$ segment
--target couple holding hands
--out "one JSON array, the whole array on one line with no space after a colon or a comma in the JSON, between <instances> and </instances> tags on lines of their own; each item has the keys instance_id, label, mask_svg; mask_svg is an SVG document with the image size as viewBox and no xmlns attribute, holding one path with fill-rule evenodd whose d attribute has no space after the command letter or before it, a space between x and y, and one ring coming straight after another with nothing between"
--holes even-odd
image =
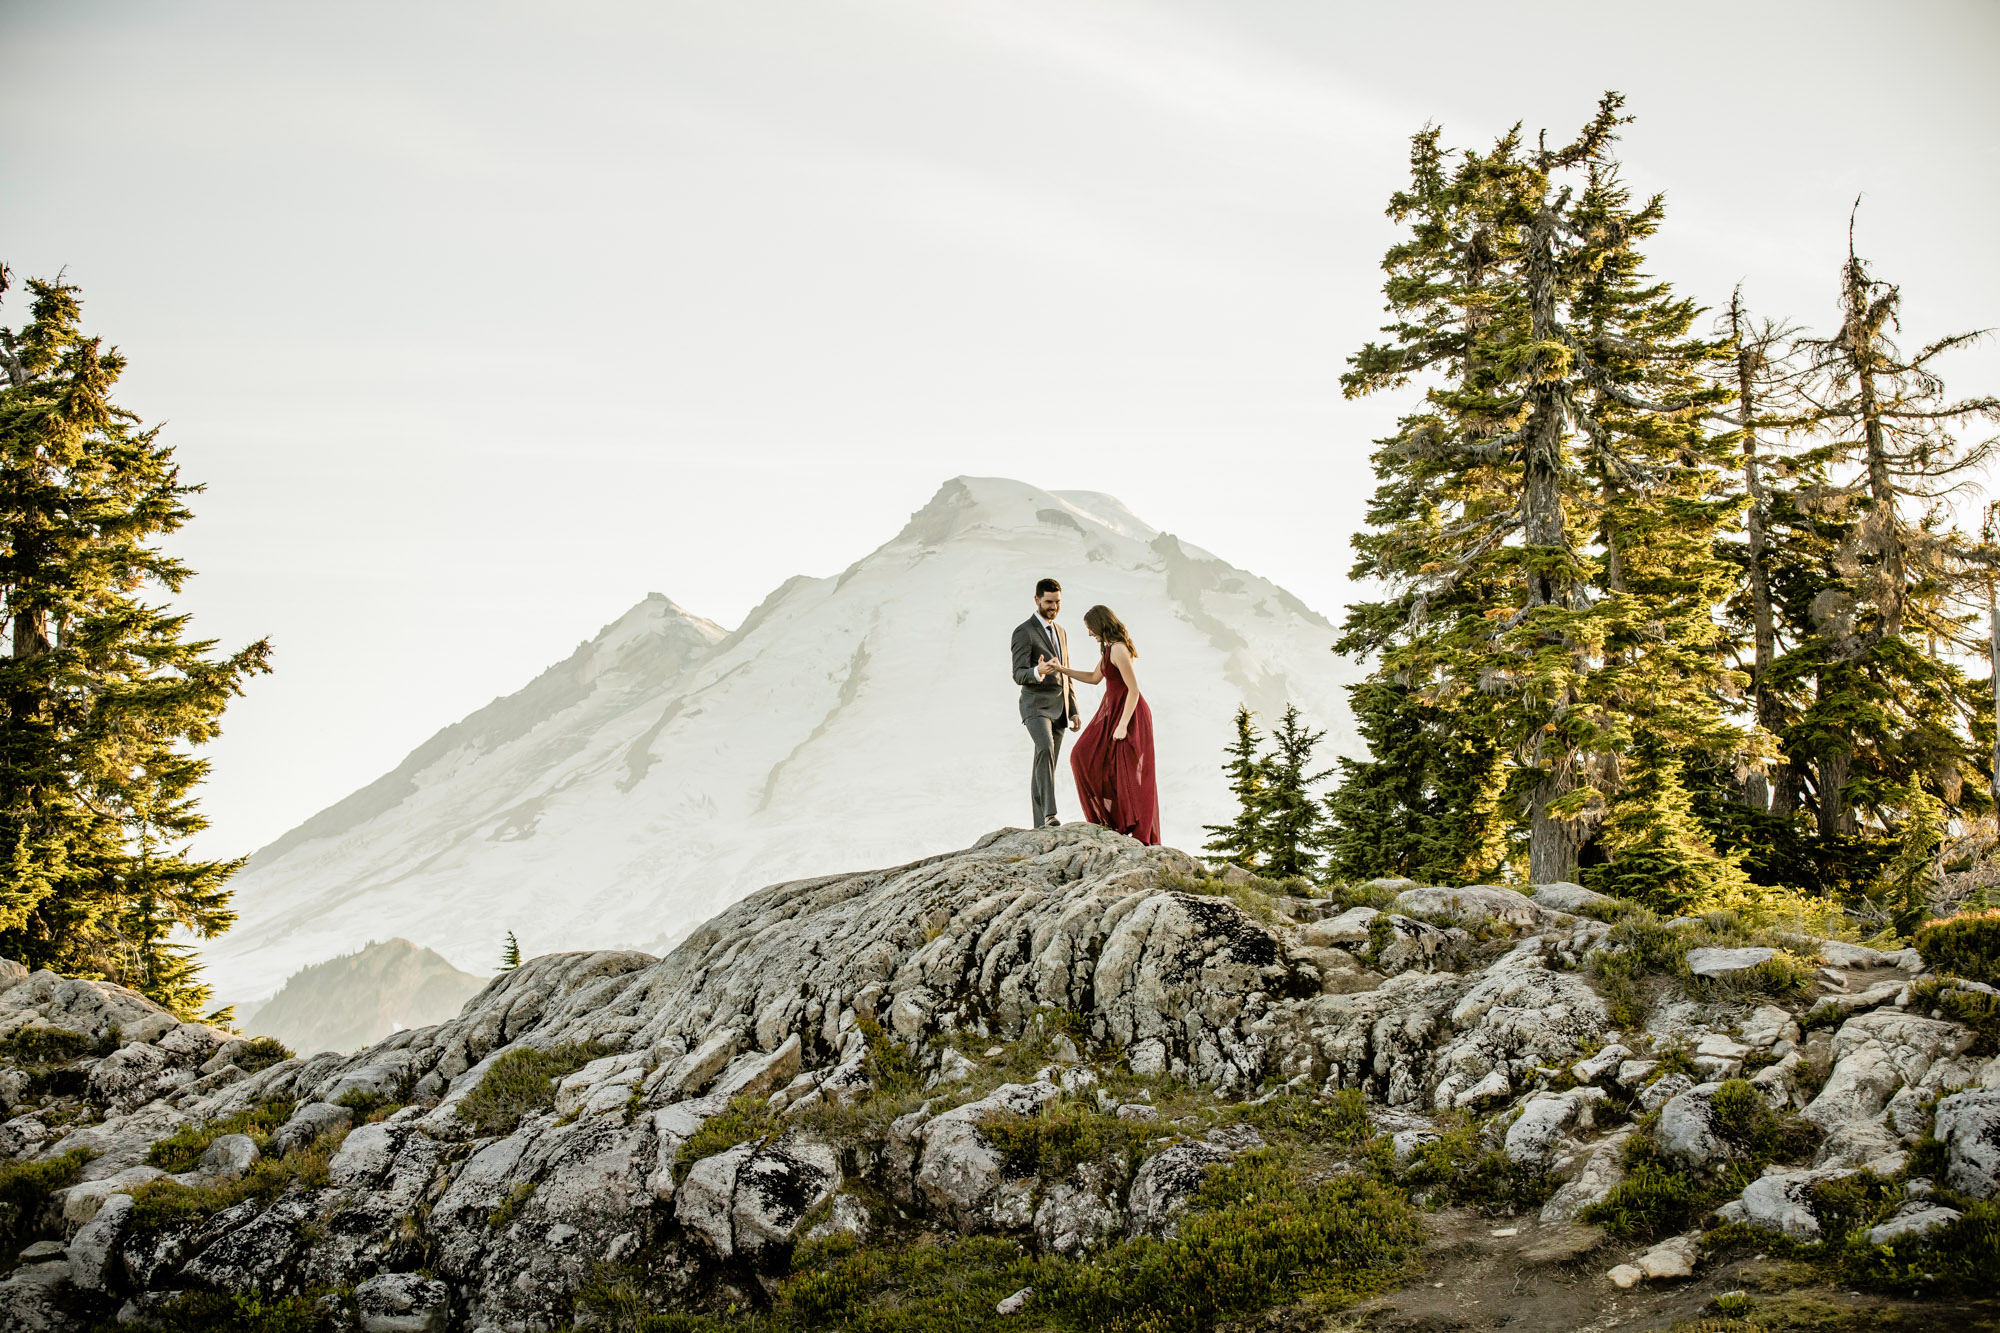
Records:
<instances>
[{"instance_id":1,"label":"couple holding hands","mask_svg":"<svg viewBox=\"0 0 2000 1333\"><path fill-rule=\"evenodd\" d=\"M1035 613L1012 632L1012 677L1021 688L1020 712L1034 744L1031 795L1034 827L1056 826L1055 774L1065 732L1082 726L1073 683L1105 686L1105 694L1090 724L1082 729L1071 755L1071 768L1085 819L1155 846L1160 840L1151 712L1137 685L1134 662L1136 654L1127 628L1109 608L1098 604L1084 614L1085 627L1101 646L1100 662L1093 671L1078 671L1070 665L1066 633L1058 623L1062 589L1056 580L1044 577L1035 587Z\"/></svg>"}]
</instances>

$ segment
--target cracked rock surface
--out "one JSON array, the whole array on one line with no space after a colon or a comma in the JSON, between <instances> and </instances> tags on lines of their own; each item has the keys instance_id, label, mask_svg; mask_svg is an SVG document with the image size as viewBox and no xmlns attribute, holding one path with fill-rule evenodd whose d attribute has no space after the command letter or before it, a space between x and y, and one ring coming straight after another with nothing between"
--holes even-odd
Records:
<instances>
[{"instance_id":1,"label":"cracked rock surface","mask_svg":"<svg viewBox=\"0 0 2000 1333\"><path fill-rule=\"evenodd\" d=\"M1990 1198L2000 1183L2000 1062L1974 1059L1967 1029L1903 1009L1874 973L1908 975L1907 960L1865 949L1827 960L1856 974L1853 1009L1804 1045L1794 1009L1725 999L1667 1005L1644 1031L1617 1032L1588 965L1611 931L1585 914L1602 901L1577 885L1385 889L1377 907L1252 913L1228 897L1185 891L1194 861L1087 825L990 834L968 849L889 869L795 881L750 894L663 957L609 950L538 957L496 978L449 1023L399 1033L361 1052L308 1054L258 1069L234 1034L174 1020L129 990L0 964L0 1037L40 1025L98 1044L63 1066L61 1115L12 1082L0 1162L50 1161L81 1147L94 1154L35 1221L66 1248L0 1278L0 1326L81 1330L129 1305L136 1317L180 1291L352 1292L348 1316L367 1329L557 1329L574 1321L577 1294L608 1264L630 1273L656 1307L693 1308L775 1279L800 1239L925 1228L940 1234L998 1233L1046 1253L1080 1257L1128 1236L1171 1236L1210 1172L1262 1143L1245 1125L1212 1134L1106 1094L1088 1051L1118 1051L1126 1070L1237 1099L1359 1090L1405 1160L1439 1138L1434 1122L1470 1116L1490 1149L1552 1181L1542 1220L1567 1222L1617 1186L1631 1118L1657 1108L1661 1147L1703 1169L1728 1158L1708 1100L1722 1079L1755 1063L1759 1089L1826 1133L1812 1166L1755 1180L1724 1215L1800 1238L1818 1233L1810 1187L1910 1146L1933 1099L1953 1190ZM279 1190L170 1222L135 1224L162 1139L276 1103L291 1109L264 1132L212 1134L185 1180L204 1190L316 1153L325 1160ZM1085 1106L1138 1136L1131 1165L1024 1166L988 1129ZM578 1052L539 1105L498 1127L476 1109L486 1076L523 1051ZM886 1051L909 1063L920 1103L865 1141L835 1141L814 1127L869 1098ZM1032 1076L978 1083L987 1056L1038 1031L1048 1063ZM1894 1235L1918 1235L1945 1222L1934 1207L1886 1222ZM1826 1081L1809 1098L1794 1071L1814 1051L1827 1059ZM1680 1278L1684 1248L1663 1247L1647 1279ZM1705 956L1695 974L1723 976L1760 960ZM1705 1076L1663 1070L1674 1052Z\"/></svg>"}]
</instances>

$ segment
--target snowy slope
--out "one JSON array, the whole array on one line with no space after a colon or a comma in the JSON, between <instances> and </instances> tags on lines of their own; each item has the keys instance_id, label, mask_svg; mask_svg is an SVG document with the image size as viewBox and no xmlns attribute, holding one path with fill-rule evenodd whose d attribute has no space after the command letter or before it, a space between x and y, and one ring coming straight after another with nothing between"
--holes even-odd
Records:
<instances>
[{"instance_id":1,"label":"snowy slope","mask_svg":"<svg viewBox=\"0 0 2000 1333\"><path fill-rule=\"evenodd\" d=\"M996 826L1026 822L1028 747L1007 665L1009 634L1030 612L1033 582L1045 574L1062 579L1074 657L1089 666L1082 611L1102 601L1122 615L1138 643L1140 683L1156 714L1164 839L1198 849L1202 827L1231 813L1219 760L1239 700L1271 718L1289 699L1329 731L1332 750L1353 749L1342 686L1357 669L1331 652L1332 625L1280 588L1151 528L1109 496L963 476L947 483L896 537L834 578L788 580L729 634L655 593L530 685L445 729L393 771L261 850L235 882L238 927L206 949L210 978L226 998L266 996L295 970L391 934L408 938L475 972L490 970L509 929L527 952L620 945L658 952L727 904L765 883L837 869L889 864L964 844ZM1066 771L1059 790L1065 818L1079 812ZM1087 715L1101 691L1082 688Z\"/></svg>"}]
</instances>

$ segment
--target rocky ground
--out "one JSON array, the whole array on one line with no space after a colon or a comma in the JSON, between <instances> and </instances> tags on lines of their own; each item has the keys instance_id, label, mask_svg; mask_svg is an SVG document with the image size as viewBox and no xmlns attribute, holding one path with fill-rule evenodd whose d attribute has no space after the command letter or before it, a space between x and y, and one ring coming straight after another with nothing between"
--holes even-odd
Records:
<instances>
[{"instance_id":1,"label":"rocky ground","mask_svg":"<svg viewBox=\"0 0 2000 1333\"><path fill-rule=\"evenodd\" d=\"M1665 922L1572 885L1443 889L1382 882L1314 895L1242 877L1211 879L1184 855L1075 825L992 834L968 850L893 869L776 885L733 906L664 959L626 951L542 956L496 979L455 1019L348 1054L300 1058L162 1013L132 991L0 965L0 1230L11 1232L0 1328L654 1329L1277 1328L1716 1328L1992 1326L2000 1267L2000 1078L1989 990L1926 975L1919 956L1756 929L1724 916Z\"/></svg>"}]
</instances>

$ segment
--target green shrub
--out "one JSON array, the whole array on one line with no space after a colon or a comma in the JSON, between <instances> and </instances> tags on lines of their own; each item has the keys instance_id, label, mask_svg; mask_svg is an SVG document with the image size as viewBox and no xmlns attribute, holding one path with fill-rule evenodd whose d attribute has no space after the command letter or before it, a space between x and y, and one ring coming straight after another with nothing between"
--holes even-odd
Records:
<instances>
[{"instance_id":1,"label":"green shrub","mask_svg":"<svg viewBox=\"0 0 2000 1333\"><path fill-rule=\"evenodd\" d=\"M1121 1178L1139 1163L1141 1144L1154 1130L1141 1123L1121 1120L1074 1102L1057 1102L1032 1115L990 1114L979 1121L980 1132L1002 1153L1009 1170L1017 1176L1036 1175L1052 1181L1065 1176L1085 1162L1103 1163Z\"/></svg>"},{"instance_id":2,"label":"green shrub","mask_svg":"<svg viewBox=\"0 0 2000 1333\"><path fill-rule=\"evenodd\" d=\"M1136 1240L1112 1248L1097 1263L1060 1265L1038 1288L1032 1312L1079 1330L1142 1330L1148 1333L1198 1333L1230 1318L1307 1295L1349 1301L1387 1284L1405 1270L1423 1233L1418 1214L1400 1193L1358 1176L1342 1176L1310 1185L1301 1180L1279 1151L1264 1148L1210 1173L1172 1240Z\"/></svg>"},{"instance_id":3,"label":"green shrub","mask_svg":"<svg viewBox=\"0 0 2000 1333\"><path fill-rule=\"evenodd\" d=\"M135 1205L132 1213L133 1225L141 1231L164 1229L185 1222L196 1221L251 1198L267 1205L295 1185L307 1190L323 1188L328 1182L328 1164L346 1134L329 1134L278 1157L261 1157L239 1178L190 1186L165 1176L131 1190Z\"/></svg>"},{"instance_id":4,"label":"green shrub","mask_svg":"<svg viewBox=\"0 0 2000 1333\"><path fill-rule=\"evenodd\" d=\"M1753 1159L1771 1160L1783 1149L1785 1141L1784 1125L1757 1088L1747 1080L1738 1078L1725 1081L1710 1098L1719 1134Z\"/></svg>"},{"instance_id":5,"label":"green shrub","mask_svg":"<svg viewBox=\"0 0 2000 1333\"><path fill-rule=\"evenodd\" d=\"M31 1027L20 1031L0 1043L0 1057L7 1058L22 1066L45 1066L66 1064L87 1056L105 1056L117 1048L116 1028L103 1040L87 1034L55 1027Z\"/></svg>"},{"instance_id":6,"label":"green shrub","mask_svg":"<svg viewBox=\"0 0 2000 1333\"><path fill-rule=\"evenodd\" d=\"M921 1064L915 1055L889 1036L873 1019L863 1016L858 1023L866 1044L864 1068L875 1094L893 1099L920 1090L924 1080Z\"/></svg>"},{"instance_id":7,"label":"green shrub","mask_svg":"<svg viewBox=\"0 0 2000 1333\"><path fill-rule=\"evenodd\" d=\"M1442 1132L1439 1138L1417 1148L1404 1163L1397 1162L1386 1138L1378 1138L1371 1147L1371 1168L1378 1177L1421 1197L1430 1206L1468 1205L1488 1210L1515 1210L1541 1204L1555 1188L1545 1170L1514 1162L1503 1152L1484 1148L1478 1126L1467 1120Z\"/></svg>"},{"instance_id":8,"label":"green shrub","mask_svg":"<svg viewBox=\"0 0 2000 1333\"><path fill-rule=\"evenodd\" d=\"M1781 948L1774 956L1750 968L1694 982L1690 988L1709 998L1720 999L1765 999L1787 1000L1801 996L1813 986L1817 974L1811 962Z\"/></svg>"},{"instance_id":9,"label":"green shrub","mask_svg":"<svg viewBox=\"0 0 2000 1333\"><path fill-rule=\"evenodd\" d=\"M1974 913L1966 913L1925 924L1916 931L1913 942L1928 969L1990 984L2000 984L2000 909Z\"/></svg>"},{"instance_id":10,"label":"green shrub","mask_svg":"<svg viewBox=\"0 0 2000 1333\"><path fill-rule=\"evenodd\" d=\"M1847 1230L1838 1240L1824 1244L1824 1255L1840 1283L1886 1291L1987 1295L1993 1292L1994 1275L2000 1272L2000 1201L1960 1201L1962 1218L1921 1236L1902 1239L1880 1247L1866 1244L1865 1231Z\"/></svg>"},{"instance_id":11,"label":"green shrub","mask_svg":"<svg viewBox=\"0 0 2000 1333\"><path fill-rule=\"evenodd\" d=\"M328 1300L325 1292L283 1295L242 1295L191 1291L181 1293L148 1313L145 1326L157 1333L254 1333L329 1333L351 1326L341 1315L344 1300Z\"/></svg>"},{"instance_id":12,"label":"green shrub","mask_svg":"<svg viewBox=\"0 0 2000 1333\"><path fill-rule=\"evenodd\" d=\"M1386 911L1401 890L1380 885L1373 885L1363 882L1350 883L1338 883L1328 886L1327 893L1335 907L1342 911L1350 910L1356 907L1367 906Z\"/></svg>"},{"instance_id":13,"label":"green shrub","mask_svg":"<svg viewBox=\"0 0 2000 1333\"><path fill-rule=\"evenodd\" d=\"M268 1036L260 1036L250 1039L245 1048L232 1057L232 1063L246 1073L255 1073L295 1057L295 1052L276 1039Z\"/></svg>"},{"instance_id":14,"label":"green shrub","mask_svg":"<svg viewBox=\"0 0 2000 1333\"><path fill-rule=\"evenodd\" d=\"M1684 1041L1676 1040L1660 1047L1656 1052L1657 1066L1654 1072L1655 1078L1676 1074L1694 1076L1693 1049Z\"/></svg>"},{"instance_id":15,"label":"green shrub","mask_svg":"<svg viewBox=\"0 0 2000 1333\"><path fill-rule=\"evenodd\" d=\"M688 1170L698 1161L744 1142L764 1142L780 1133L782 1125L764 1097L753 1094L745 1094L734 1098L723 1112L706 1120L695 1133L681 1145L675 1166L676 1181L684 1179Z\"/></svg>"},{"instance_id":16,"label":"green shrub","mask_svg":"<svg viewBox=\"0 0 2000 1333\"><path fill-rule=\"evenodd\" d=\"M91 1149L79 1148L50 1159L0 1165L0 1240L17 1247L31 1239L42 1211L53 1192L76 1183L85 1165L95 1154Z\"/></svg>"},{"instance_id":17,"label":"green shrub","mask_svg":"<svg viewBox=\"0 0 2000 1333\"><path fill-rule=\"evenodd\" d=\"M1608 1234L1623 1240L1648 1240L1662 1234L1683 1230L1704 1210L1707 1196L1700 1183L1668 1163L1655 1159L1629 1166L1625 1176L1604 1199L1586 1208L1580 1216L1583 1221L1603 1227Z\"/></svg>"},{"instance_id":18,"label":"green shrub","mask_svg":"<svg viewBox=\"0 0 2000 1333\"><path fill-rule=\"evenodd\" d=\"M149 1164L169 1173L182 1173L192 1169L215 1139L230 1134L248 1134L256 1141L260 1150L265 1149L269 1135L289 1119L295 1106L291 1101L281 1100L262 1104L220 1119L197 1125L184 1124L149 1149L147 1159Z\"/></svg>"},{"instance_id":19,"label":"green shrub","mask_svg":"<svg viewBox=\"0 0 2000 1333\"><path fill-rule=\"evenodd\" d=\"M1947 1019L1963 1024L1974 1032L1976 1038L1969 1053L1976 1056L1990 1056L2000 1051L2000 997L1956 985L1952 978L1937 978L1916 984L1912 989L1911 1011L1924 1013L1937 1012Z\"/></svg>"},{"instance_id":20,"label":"green shrub","mask_svg":"<svg viewBox=\"0 0 2000 1333\"><path fill-rule=\"evenodd\" d=\"M557 1081L594 1060L616 1052L614 1046L593 1041L542 1048L524 1048L508 1051L495 1060L477 1086L459 1103L458 1116L483 1136L511 1134L527 1115L554 1107Z\"/></svg>"},{"instance_id":21,"label":"green shrub","mask_svg":"<svg viewBox=\"0 0 2000 1333\"><path fill-rule=\"evenodd\" d=\"M1111 1245L1090 1262L1024 1256L1012 1241L992 1236L863 1247L846 1238L804 1247L795 1255L793 1274L780 1286L768 1325L774 1330L868 1329L872 1333L933 1333L1006 1326L993 1312L995 1302L1024 1286L1036 1289L1023 1326L1097 1333L1198 1333L1234 1317L1307 1295L1330 1301L1349 1300L1394 1281L1412 1258L1422 1229L1416 1212L1398 1192L1354 1175L1307 1185L1280 1152L1265 1148L1212 1171L1172 1240L1134 1239ZM640 1325L651 1333L695 1333L714 1324L683 1317Z\"/></svg>"},{"instance_id":22,"label":"green shrub","mask_svg":"<svg viewBox=\"0 0 2000 1333\"><path fill-rule=\"evenodd\" d=\"M1308 1094L1288 1092L1254 1105L1239 1106L1231 1110L1232 1118L1254 1126L1268 1141L1302 1143L1352 1149L1363 1147L1373 1132L1367 1115L1365 1094L1360 1089L1347 1089L1336 1092L1330 1099L1320 1099Z\"/></svg>"},{"instance_id":23,"label":"green shrub","mask_svg":"<svg viewBox=\"0 0 2000 1333\"><path fill-rule=\"evenodd\" d=\"M380 1121L409 1105L413 1080L406 1079L396 1092L388 1093L358 1089L350 1090L336 1099L335 1104L351 1110L355 1125ZM551 1084L550 1104L553 1104L553 1084Z\"/></svg>"},{"instance_id":24,"label":"green shrub","mask_svg":"<svg viewBox=\"0 0 2000 1333\"><path fill-rule=\"evenodd\" d=\"M1674 978L1687 992L1709 999L1791 998L1811 986L1815 973L1811 963L1785 950L1786 937L1755 928L1733 911L1710 912L1685 925L1669 926L1648 910L1635 909L1622 916L1608 933L1604 947L1593 955L1591 972L1605 982L1634 984L1649 974ZM1764 946L1778 949L1777 955L1758 966L1720 978L1695 978L1686 964L1686 955L1696 948Z\"/></svg>"}]
</instances>

